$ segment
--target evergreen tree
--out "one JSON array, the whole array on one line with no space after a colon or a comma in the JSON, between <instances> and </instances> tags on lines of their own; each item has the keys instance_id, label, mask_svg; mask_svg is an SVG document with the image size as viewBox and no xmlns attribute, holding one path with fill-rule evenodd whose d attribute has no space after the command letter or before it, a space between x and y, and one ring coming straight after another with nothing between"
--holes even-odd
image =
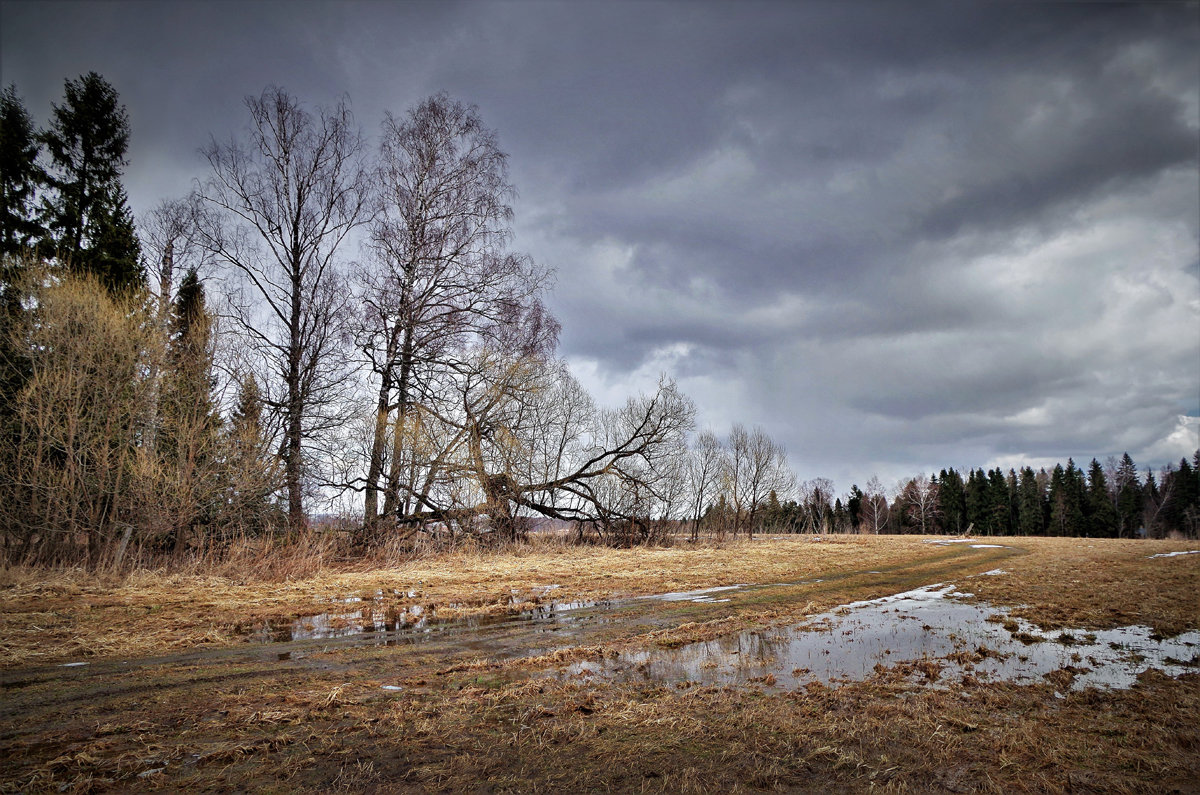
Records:
<instances>
[{"instance_id":1,"label":"evergreen tree","mask_svg":"<svg viewBox=\"0 0 1200 795\"><path fill-rule=\"evenodd\" d=\"M64 104L53 106L51 125L41 136L51 160L47 183L54 191L43 204L43 217L50 236L47 246L56 257L78 271L95 274L110 290L116 291L143 284L145 280L128 202L120 182L129 135L128 117L115 89L94 71L76 80L66 80Z\"/></svg>"},{"instance_id":2,"label":"evergreen tree","mask_svg":"<svg viewBox=\"0 0 1200 795\"><path fill-rule=\"evenodd\" d=\"M40 236L40 227L33 218L34 193L45 177L36 161L40 149L32 121L12 85L0 94L0 433L9 433L15 398L30 374L29 354L16 342L17 330L24 325L26 296L30 287L27 283L27 259L29 246Z\"/></svg>"},{"instance_id":3,"label":"evergreen tree","mask_svg":"<svg viewBox=\"0 0 1200 795\"><path fill-rule=\"evenodd\" d=\"M1019 482L1018 511L1018 532L1022 535L1037 535L1042 533L1044 529L1043 516L1043 497L1041 487L1031 467L1026 467L1021 470Z\"/></svg>"},{"instance_id":4,"label":"evergreen tree","mask_svg":"<svg viewBox=\"0 0 1200 795\"><path fill-rule=\"evenodd\" d=\"M857 532L860 525L864 494L856 484L853 484L846 504L846 508L848 516L849 526L852 532Z\"/></svg>"},{"instance_id":5,"label":"evergreen tree","mask_svg":"<svg viewBox=\"0 0 1200 795\"><path fill-rule=\"evenodd\" d=\"M1162 485L1166 503L1160 513L1161 529L1166 532L1174 531L1193 537L1200 528L1200 481L1197 480L1196 471L1186 458L1181 458L1178 469L1165 475Z\"/></svg>"},{"instance_id":6,"label":"evergreen tree","mask_svg":"<svg viewBox=\"0 0 1200 795\"><path fill-rule=\"evenodd\" d=\"M974 532L981 534L990 534L992 517L990 509L989 488L987 478L983 471L972 469L969 474L965 489L965 501L968 524L974 526Z\"/></svg>"},{"instance_id":7,"label":"evergreen tree","mask_svg":"<svg viewBox=\"0 0 1200 795\"><path fill-rule=\"evenodd\" d=\"M961 534L965 531L967 523L967 515L965 486L960 475L954 468L940 470L939 477L940 486L939 495L939 507L942 518L942 525L946 532Z\"/></svg>"},{"instance_id":8,"label":"evergreen tree","mask_svg":"<svg viewBox=\"0 0 1200 795\"><path fill-rule=\"evenodd\" d=\"M1050 522L1048 526L1049 534L1053 536L1063 536L1063 521L1065 514L1064 508L1065 504L1065 494L1063 485L1064 475L1064 470L1061 464L1056 464L1051 475L1049 491L1050 515Z\"/></svg>"},{"instance_id":9,"label":"evergreen tree","mask_svg":"<svg viewBox=\"0 0 1200 795\"><path fill-rule=\"evenodd\" d=\"M1118 537L1132 537L1141 525L1144 502L1141 484L1137 470L1131 457L1126 451L1117 469L1117 493Z\"/></svg>"},{"instance_id":10,"label":"evergreen tree","mask_svg":"<svg viewBox=\"0 0 1200 795\"><path fill-rule=\"evenodd\" d=\"M1170 505L1164 504L1164 498L1159 488L1153 472L1148 469L1143 490L1144 509L1143 514L1143 526L1147 529L1147 537L1160 538L1166 536L1169 523L1169 513ZM1172 473L1167 472L1163 482L1168 484Z\"/></svg>"},{"instance_id":11,"label":"evergreen tree","mask_svg":"<svg viewBox=\"0 0 1200 795\"><path fill-rule=\"evenodd\" d=\"M11 85L0 94L0 258L5 258L5 269L12 266L6 261L34 242L40 235L41 228L34 219L34 193L45 177L37 163L40 147L32 120L16 92L15 86ZM10 278L5 273L4 282L9 284Z\"/></svg>"},{"instance_id":12,"label":"evergreen tree","mask_svg":"<svg viewBox=\"0 0 1200 795\"><path fill-rule=\"evenodd\" d=\"M271 499L280 486L281 474L278 458L272 454L270 436L264 420L265 403L256 379L250 373L239 377L237 402L230 418L227 440L227 495L225 501L225 523L249 532L261 532L273 524L282 524L286 516Z\"/></svg>"},{"instance_id":13,"label":"evergreen tree","mask_svg":"<svg viewBox=\"0 0 1200 795\"><path fill-rule=\"evenodd\" d=\"M1060 465L1056 465L1051 482L1051 534L1059 536L1075 536L1082 535L1084 531L1083 502L1085 492L1082 473L1076 468L1072 459L1068 459L1068 464L1065 469Z\"/></svg>"},{"instance_id":14,"label":"evergreen tree","mask_svg":"<svg viewBox=\"0 0 1200 795\"><path fill-rule=\"evenodd\" d=\"M988 473L988 494L990 521L990 534L1007 535L1011 534L1009 523L1010 513L1009 492L1008 483L1001 469L997 468Z\"/></svg>"},{"instance_id":15,"label":"evergreen tree","mask_svg":"<svg viewBox=\"0 0 1200 795\"><path fill-rule=\"evenodd\" d=\"M1089 468L1087 494L1085 504L1085 513L1087 520L1088 534L1100 537L1116 537L1118 522L1117 513L1111 501L1103 467L1094 457Z\"/></svg>"},{"instance_id":16,"label":"evergreen tree","mask_svg":"<svg viewBox=\"0 0 1200 795\"><path fill-rule=\"evenodd\" d=\"M213 522L221 507L220 431L222 422L213 397L215 385L210 314L205 305L204 291L195 271L190 269L182 282L171 314L170 333L158 407L160 427L154 447L164 474L164 486L171 500L174 519L159 538L164 548L182 551L186 544L179 542L188 531Z\"/></svg>"}]
</instances>

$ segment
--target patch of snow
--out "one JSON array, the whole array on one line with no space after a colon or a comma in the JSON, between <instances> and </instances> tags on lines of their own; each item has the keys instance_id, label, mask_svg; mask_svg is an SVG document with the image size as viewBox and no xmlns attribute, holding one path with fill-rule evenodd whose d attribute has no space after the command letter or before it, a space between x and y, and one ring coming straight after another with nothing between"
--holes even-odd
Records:
<instances>
[{"instance_id":1,"label":"patch of snow","mask_svg":"<svg viewBox=\"0 0 1200 795\"><path fill-rule=\"evenodd\" d=\"M651 599L670 602L677 601L697 601L698 598L704 598L709 594L718 592L742 589L748 587L745 583L726 586L718 586L682 592L675 592L637 597L641 599Z\"/></svg>"},{"instance_id":2,"label":"patch of snow","mask_svg":"<svg viewBox=\"0 0 1200 795\"><path fill-rule=\"evenodd\" d=\"M979 576L995 576L1004 575L1008 573L1008 572L1002 569L994 569L983 573Z\"/></svg>"},{"instance_id":3,"label":"patch of snow","mask_svg":"<svg viewBox=\"0 0 1200 795\"><path fill-rule=\"evenodd\" d=\"M1148 558L1166 558L1184 555L1195 554L1200 554L1200 550L1190 550L1188 551L1179 551L1167 553L1160 553L1148 556Z\"/></svg>"},{"instance_id":4,"label":"patch of snow","mask_svg":"<svg viewBox=\"0 0 1200 795\"><path fill-rule=\"evenodd\" d=\"M973 543L977 541L977 539L965 538L956 538L954 539L927 539L925 543L941 545L960 543Z\"/></svg>"},{"instance_id":5,"label":"patch of snow","mask_svg":"<svg viewBox=\"0 0 1200 795\"><path fill-rule=\"evenodd\" d=\"M70 662L61 664L60 663L60 667L73 667L86 666L90 664L87 662Z\"/></svg>"},{"instance_id":6,"label":"patch of snow","mask_svg":"<svg viewBox=\"0 0 1200 795\"><path fill-rule=\"evenodd\" d=\"M988 544L972 544L971 547L975 549L996 548L1007 548L1002 545Z\"/></svg>"},{"instance_id":7,"label":"patch of snow","mask_svg":"<svg viewBox=\"0 0 1200 795\"><path fill-rule=\"evenodd\" d=\"M404 688L400 686L392 685L384 685L380 687L382 690L391 691L402 691Z\"/></svg>"},{"instance_id":8,"label":"patch of snow","mask_svg":"<svg viewBox=\"0 0 1200 795\"><path fill-rule=\"evenodd\" d=\"M963 596L967 594L955 593L955 586L951 584L936 583L928 586L871 600L852 602L833 609L837 611L850 610L887 604L900 601L924 601L942 599L948 596Z\"/></svg>"}]
</instances>

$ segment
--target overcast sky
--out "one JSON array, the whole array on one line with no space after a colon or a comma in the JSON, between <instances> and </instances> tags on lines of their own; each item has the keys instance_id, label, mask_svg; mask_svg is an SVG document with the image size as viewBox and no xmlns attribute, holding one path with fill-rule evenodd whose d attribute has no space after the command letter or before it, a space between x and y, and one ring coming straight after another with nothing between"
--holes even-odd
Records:
<instances>
[{"instance_id":1,"label":"overcast sky","mask_svg":"<svg viewBox=\"0 0 1200 795\"><path fill-rule=\"evenodd\" d=\"M786 446L800 477L831 476L841 492L877 473L885 482L945 467L1042 465L1129 452L1142 468L1191 455L1200 443L1200 10L1195 3L881 2L486 2L480 3L0 2L0 81L15 84L37 122L44 124L67 79L95 69L115 86L129 110L132 132L126 183L136 213L185 193L205 171L197 150L213 135L226 140L248 121L243 99L273 83L316 105L348 96L359 122L373 136L384 110L401 113L435 90L477 105L507 152L518 190L515 245L558 272L550 303L562 322L561 352L599 401L613 405L670 373L697 403L700 422L724 434L732 422L761 425Z\"/></svg>"}]
</instances>

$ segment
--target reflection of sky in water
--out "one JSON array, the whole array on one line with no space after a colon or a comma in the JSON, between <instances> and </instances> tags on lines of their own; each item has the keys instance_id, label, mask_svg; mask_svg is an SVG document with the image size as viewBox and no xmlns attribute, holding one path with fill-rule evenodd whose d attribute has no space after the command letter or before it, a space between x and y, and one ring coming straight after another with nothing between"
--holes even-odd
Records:
<instances>
[{"instance_id":1,"label":"reflection of sky in water","mask_svg":"<svg viewBox=\"0 0 1200 795\"><path fill-rule=\"evenodd\" d=\"M943 663L942 680L960 678L968 672L980 679L1029 683L1043 681L1044 674L1070 666L1078 672L1072 687L1131 687L1138 674L1152 667L1174 676L1196 668L1175 663L1195 660L1200 652L1200 632L1189 632L1172 639L1154 640L1146 627L1130 627L1112 630L1043 632L1025 621L1010 619L1011 631L986 619L997 614L990 606L957 598L952 586L933 586L878 600L856 603L814 618L800 628L748 632L674 649L630 652L603 662L580 662L568 668L568 675L595 675L659 681L693 681L708 684L735 684L770 675L780 687L791 688L809 681L860 680L873 674L877 665L888 667L904 662L937 660ZM1014 636L1024 633L1027 639L1043 639L1028 644ZM982 648L988 652L982 659L977 652ZM944 659L955 654L957 662Z\"/></svg>"}]
</instances>

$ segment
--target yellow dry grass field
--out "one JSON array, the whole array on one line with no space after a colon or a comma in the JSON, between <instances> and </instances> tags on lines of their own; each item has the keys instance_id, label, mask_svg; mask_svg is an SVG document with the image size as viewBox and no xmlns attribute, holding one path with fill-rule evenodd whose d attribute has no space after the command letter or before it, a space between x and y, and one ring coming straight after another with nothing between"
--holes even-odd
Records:
<instances>
[{"instance_id":1,"label":"yellow dry grass field","mask_svg":"<svg viewBox=\"0 0 1200 795\"><path fill-rule=\"evenodd\" d=\"M948 551L912 537L839 537L816 543L803 538L738 540L717 546L623 549L538 543L499 553L482 550L458 552L365 572L330 570L302 579L265 583L226 577L137 572L121 578L94 575L81 569L49 572L14 569L0 570L0 665L163 653L238 641L237 627L328 612L336 599L381 597L385 605L423 605L446 617L517 610L538 596L537 589L556 584L552 597L562 601L642 595L740 583L789 582L844 572L876 570L945 558Z\"/></svg>"},{"instance_id":2,"label":"yellow dry grass field","mask_svg":"<svg viewBox=\"0 0 1200 795\"><path fill-rule=\"evenodd\" d=\"M866 679L781 689L768 677L738 685L564 676L566 663L623 651L674 647L758 627L791 625L838 605L944 581L1046 628L1103 629L1141 623L1168 637L1200 628L1200 555L1149 556L1200 548L1195 542L1007 538L941 545L920 537L793 537L654 549L613 550L534 543L500 552L461 551L368 571L325 570L303 579L275 583L141 571L122 578L94 578L84 572L1 571L0 791L260 790L273 791L575 791L1195 792L1200 772L1200 672L1172 678L1150 669L1129 690L1068 690L1073 671L1061 670L1034 685L979 680L970 675L932 687L906 675L912 666L881 667ZM549 601L617 599L617 604L588 634L540 636L536 628L496 623L488 645L465 635L416 643L278 645L301 653L273 655L272 645L247 639L247 629L366 605L417 606L441 618L499 619ZM777 587L737 591L729 602L667 602L624 598L745 583Z\"/></svg>"}]
</instances>

